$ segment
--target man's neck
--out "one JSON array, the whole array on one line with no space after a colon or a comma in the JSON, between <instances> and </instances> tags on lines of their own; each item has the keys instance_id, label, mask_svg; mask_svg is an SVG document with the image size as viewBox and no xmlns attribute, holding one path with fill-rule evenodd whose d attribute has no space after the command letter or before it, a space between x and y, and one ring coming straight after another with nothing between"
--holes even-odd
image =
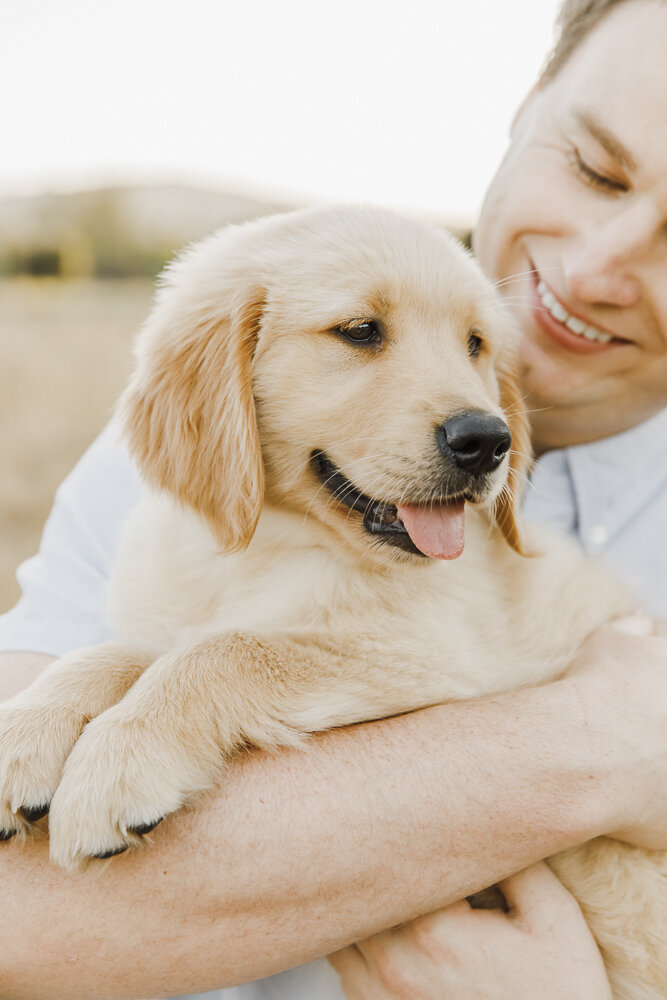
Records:
<instances>
[{"instance_id":1,"label":"man's neck","mask_svg":"<svg viewBox=\"0 0 667 1000\"><path fill-rule=\"evenodd\" d=\"M591 413L590 417L580 409L570 410L553 408L548 410L536 411L531 416L531 434L534 454L537 458L548 451L589 443L620 434L645 421L659 411L655 408L642 414L629 415L620 412L607 419L602 420L598 414Z\"/></svg>"}]
</instances>

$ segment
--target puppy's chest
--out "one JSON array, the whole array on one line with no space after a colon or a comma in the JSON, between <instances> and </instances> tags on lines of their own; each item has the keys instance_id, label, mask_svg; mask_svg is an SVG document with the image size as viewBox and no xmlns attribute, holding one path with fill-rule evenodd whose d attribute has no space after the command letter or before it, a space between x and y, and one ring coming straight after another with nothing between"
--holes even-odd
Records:
<instances>
[{"instance_id":1,"label":"puppy's chest","mask_svg":"<svg viewBox=\"0 0 667 1000\"><path fill-rule=\"evenodd\" d=\"M527 560L510 553L502 541L489 539L487 526L472 527L464 556L452 563L402 564L390 572L375 572L321 543L316 535L305 545L302 519L293 524L289 518L264 519L248 551L227 557L218 553L209 533L197 519L176 511L169 503L153 501L138 511L128 526L111 589L111 617L121 637L159 652L185 647L208 635L241 630L268 636L289 632L323 638L374 668L374 684L395 682L408 672L429 698L461 698L542 680L560 671L579 641L610 613L608 595L602 593L598 608L590 598L592 568L579 557Z\"/></svg>"},{"instance_id":2,"label":"puppy's chest","mask_svg":"<svg viewBox=\"0 0 667 1000\"><path fill-rule=\"evenodd\" d=\"M205 634L244 630L263 633L294 631L335 636L402 651L407 641L414 657L460 632L474 630L471 572L464 567L398 565L392 574L362 567L352 558L330 548L316 533L306 538L301 520L263 515L252 543L243 554L222 555L199 519L175 508L168 498L152 497L141 505L127 524L110 586L110 617L123 638L165 650L186 644ZM498 603L487 597L481 599L492 607Z\"/></svg>"}]
</instances>

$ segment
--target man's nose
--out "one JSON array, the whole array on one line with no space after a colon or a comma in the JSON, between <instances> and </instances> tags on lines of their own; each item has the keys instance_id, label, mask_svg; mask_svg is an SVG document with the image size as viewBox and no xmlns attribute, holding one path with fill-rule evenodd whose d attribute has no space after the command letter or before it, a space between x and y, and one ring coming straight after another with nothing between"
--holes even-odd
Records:
<instances>
[{"instance_id":1,"label":"man's nose","mask_svg":"<svg viewBox=\"0 0 667 1000\"><path fill-rule=\"evenodd\" d=\"M572 297L587 303L627 307L635 305L641 296L640 267L650 252L655 238L655 228L650 212L640 204L630 208L604 223L592 226L581 233L563 257L564 277Z\"/></svg>"}]
</instances>

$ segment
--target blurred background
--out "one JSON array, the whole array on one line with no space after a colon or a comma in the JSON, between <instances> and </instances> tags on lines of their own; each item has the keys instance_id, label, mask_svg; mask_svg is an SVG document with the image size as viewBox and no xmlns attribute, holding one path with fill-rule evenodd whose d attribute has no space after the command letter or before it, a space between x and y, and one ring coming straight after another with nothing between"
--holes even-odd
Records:
<instances>
[{"instance_id":1,"label":"blurred background","mask_svg":"<svg viewBox=\"0 0 667 1000\"><path fill-rule=\"evenodd\" d=\"M501 158L513 114L537 74L551 41L557 0L338 0L334 6L310 0L118 0L106 6L83 0L0 0L1 155L0 160L0 612L13 604L20 593L12 575L18 562L34 551L57 485L105 423L130 371L132 338L150 307L154 277L175 250L226 223L242 221L271 211L318 202L369 202L420 213L464 234L472 228L484 190Z\"/></svg>"}]
</instances>

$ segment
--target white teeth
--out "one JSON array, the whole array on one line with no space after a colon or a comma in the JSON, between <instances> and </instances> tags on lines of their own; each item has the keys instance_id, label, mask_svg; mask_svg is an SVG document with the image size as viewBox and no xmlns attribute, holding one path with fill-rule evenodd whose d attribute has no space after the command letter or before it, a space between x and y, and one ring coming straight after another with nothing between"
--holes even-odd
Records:
<instances>
[{"instance_id":1,"label":"white teeth","mask_svg":"<svg viewBox=\"0 0 667 1000\"><path fill-rule=\"evenodd\" d=\"M539 280L537 290L543 305L557 321L565 325L571 332L588 340L603 343L607 343L613 339L611 334L606 333L570 315L547 287L543 280Z\"/></svg>"},{"instance_id":2,"label":"white teeth","mask_svg":"<svg viewBox=\"0 0 667 1000\"><path fill-rule=\"evenodd\" d=\"M579 335L583 334L587 327L587 324L580 320L574 317L570 317L566 320L565 325L573 332Z\"/></svg>"},{"instance_id":3,"label":"white teeth","mask_svg":"<svg viewBox=\"0 0 667 1000\"><path fill-rule=\"evenodd\" d=\"M587 326L584 332L584 336L586 339L607 342L612 339L611 335L602 332L593 327Z\"/></svg>"}]
</instances>

